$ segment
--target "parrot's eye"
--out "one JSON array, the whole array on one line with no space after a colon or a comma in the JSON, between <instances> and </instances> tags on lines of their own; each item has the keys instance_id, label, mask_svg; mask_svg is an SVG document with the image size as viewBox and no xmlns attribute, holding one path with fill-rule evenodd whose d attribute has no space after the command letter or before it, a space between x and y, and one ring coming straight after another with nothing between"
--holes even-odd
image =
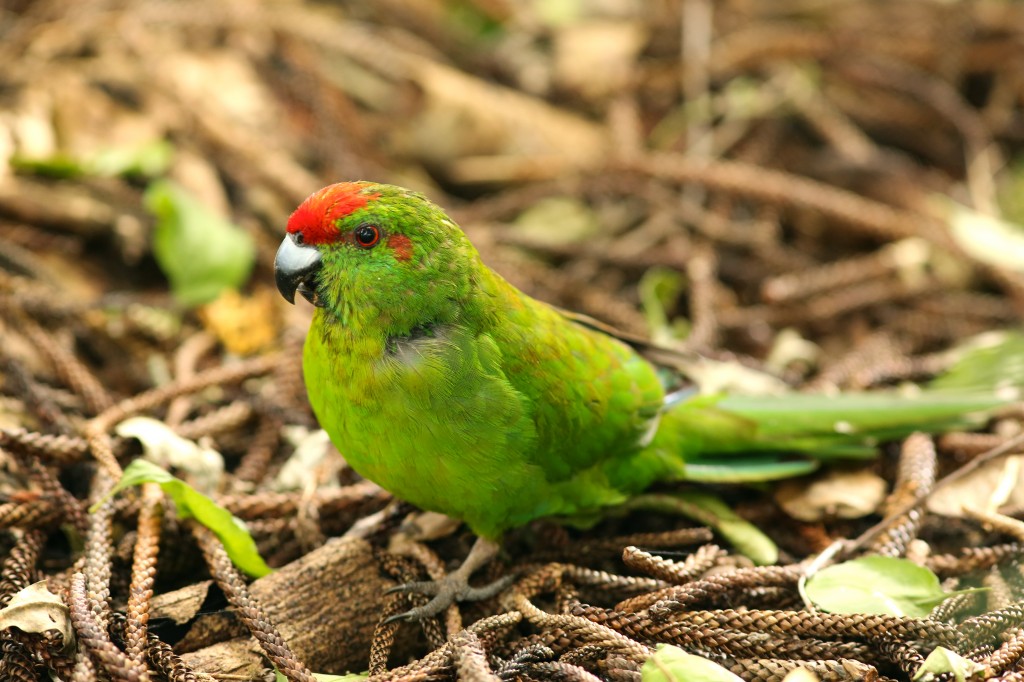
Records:
<instances>
[{"instance_id":1,"label":"parrot's eye","mask_svg":"<svg viewBox=\"0 0 1024 682\"><path fill-rule=\"evenodd\" d=\"M380 228L374 225L364 224L356 228L353 233L354 238L357 244L363 248L371 248L379 242L381 234Z\"/></svg>"},{"instance_id":2,"label":"parrot's eye","mask_svg":"<svg viewBox=\"0 0 1024 682\"><path fill-rule=\"evenodd\" d=\"M293 240L296 245L303 245L304 241L303 233L299 232L295 232L293 235Z\"/></svg>"}]
</instances>

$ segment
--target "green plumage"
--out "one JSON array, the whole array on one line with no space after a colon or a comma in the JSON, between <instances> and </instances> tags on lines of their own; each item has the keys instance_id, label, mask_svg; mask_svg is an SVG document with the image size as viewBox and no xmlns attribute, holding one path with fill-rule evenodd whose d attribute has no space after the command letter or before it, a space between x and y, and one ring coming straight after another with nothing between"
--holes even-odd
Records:
<instances>
[{"instance_id":1,"label":"green plumage","mask_svg":"<svg viewBox=\"0 0 1024 682\"><path fill-rule=\"evenodd\" d=\"M420 195L393 186L347 182L326 188L309 198L291 218L288 230L298 249L317 249L319 264L308 285L317 306L304 351L304 372L313 411L354 470L412 504L465 520L476 534L490 539L538 517L581 515L621 502L658 480L694 477L712 480L758 479L808 470L807 460L751 459L759 453L802 451L821 456L863 454L865 435L899 436L915 428L947 428L965 411L987 409L1001 401L988 396L905 400L890 396L836 399L799 396L779 398L697 397L664 411L665 393L654 367L624 342L584 325L523 294L485 266L463 233L441 210ZM715 454L744 456L732 466ZM375 233L380 241L364 246Z\"/></svg>"}]
</instances>

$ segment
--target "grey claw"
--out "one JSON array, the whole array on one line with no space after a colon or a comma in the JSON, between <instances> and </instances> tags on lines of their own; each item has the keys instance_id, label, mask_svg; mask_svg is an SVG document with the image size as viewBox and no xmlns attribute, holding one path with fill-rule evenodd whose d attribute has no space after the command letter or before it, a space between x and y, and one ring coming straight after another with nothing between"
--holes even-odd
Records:
<instances>
[{"instance_id":1,"label":"grey claw","mask_svg":"<svg viewBox=\"0 0 1024 682\"><path fill-rule=\"evenodd\" d=\"M409 611L393 615L383 620L382 624L387 625L399 621L415 621L415 613L411 610Z\"/></svg>"},{"instance_id":2,"label":"grey claw","mask_svg":"<svg viewBox=\"0 0 1024 682\"><path fill-rule=\"evenodd\" d=\"M481 587L471 587L467 585L465 590L460 593L457 597L459 601L477 601L490 598L498 594L508 587L513 583L516 576L513 574L509 574Z\"/></svg>"},{"instance_id":3,"label":"grey claw","mask_svg":"<svg viewBox=\"0 0 1024 682\"><path fill-rule=\"evenodd\" d=\"M439 589L438 584L442 581L418 581L397 585L384 591L385 595L400 593L406 594L415 593L431 596L436 595Z\"/></svg>"}]
</instances>

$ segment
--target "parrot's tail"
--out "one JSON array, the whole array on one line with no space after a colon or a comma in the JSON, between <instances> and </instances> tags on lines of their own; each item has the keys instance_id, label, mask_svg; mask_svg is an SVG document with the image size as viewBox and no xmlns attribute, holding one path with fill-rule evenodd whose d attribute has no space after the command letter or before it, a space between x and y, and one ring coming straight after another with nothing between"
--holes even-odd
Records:
<instances>
[{"instance_id":1,"label":"parrot's tail","mask_svg":"<svg viewBox=\"0 0 1024 682\"><path fill-rule=\"evenodd\" d=\"M982 427L996 410L1020 399L1024 383L1024 335L1017 332L993 332L973 338L949 352L951 368L922 387L912 385L909 392L893 390L825 395L794 393L766 396L725 395L709 396L678 391L670 395L654 445L664 454L671 449L685 457L685 479L728 482L772 480L811 471L825 460L874 457L881 442L901 439L916 431L935 433Z\"/></svg>"},{"instance_id":2,"label":"parrot's tail","mask_svg":"<svg viewBox=\"0 0 1024 682\"><path fill-rule=\"evenodd\" d=\"M922 391L914 397L890 392L856 393L834 395L790 394L778 396L746 396L696 397L679 404L663 415L660 431L667 434L686 434L676 445L686 454L685 478L692 480L728 482L760 481L789 477L814 470L822 461L840 459L863 459L875 457L879 443L903 438L915 431L934 433L982 426L996 408L1006 405L1007 401L990 395L955 395L945 392Z\"/></svg>"}]
</instances>

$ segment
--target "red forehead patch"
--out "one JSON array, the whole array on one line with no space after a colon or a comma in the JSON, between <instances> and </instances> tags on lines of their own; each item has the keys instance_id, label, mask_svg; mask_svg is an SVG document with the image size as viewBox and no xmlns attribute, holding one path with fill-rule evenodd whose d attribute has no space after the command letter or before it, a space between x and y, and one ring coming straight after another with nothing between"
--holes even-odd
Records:
<instances>
[{"instance_id":1,"label":"red forehead patch","mask_svg":"<svg viewBox=\"0 0 1024 682\"><path fill-rule=\"evenodd\" d=\"M334 241L338 236L337 221L364 207L371 201L380 197L379 193L361 193L365 185L358 183L338 183L324 188L309 196L291 215L287 224L287 233L302 233L303 243L315 245Z\"/></svg>"}]
</instances>

